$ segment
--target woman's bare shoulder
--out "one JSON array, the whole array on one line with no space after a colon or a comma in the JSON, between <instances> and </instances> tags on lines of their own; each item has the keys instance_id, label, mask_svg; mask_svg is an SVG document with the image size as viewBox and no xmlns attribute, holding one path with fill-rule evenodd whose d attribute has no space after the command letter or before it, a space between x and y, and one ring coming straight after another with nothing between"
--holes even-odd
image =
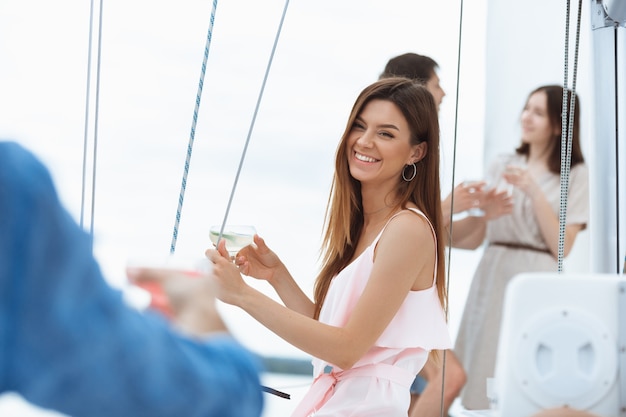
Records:
<instances>
[{"instance_id":1,"label":"woman's bare shoulder","mask_svg":"<svg viewBox=\"0 0 626 417\"><path fill-rule=\"evenodd\" d=\"M431 225L428 219L421 211L417 212L413 210L406 209L398 213L392 218L387 227L396 236L400 239L405 239L408 237L422 236L422 238L430 238L432 235Z\"/></svg>"}]
</instances>

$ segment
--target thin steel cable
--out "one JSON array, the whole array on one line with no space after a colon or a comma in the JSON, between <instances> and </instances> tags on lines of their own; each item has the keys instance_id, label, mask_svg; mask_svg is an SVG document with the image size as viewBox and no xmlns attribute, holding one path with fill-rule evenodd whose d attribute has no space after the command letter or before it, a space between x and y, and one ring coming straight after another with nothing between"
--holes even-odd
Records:
<instances>
[{"instance_id":1,"label":"thin steel cable","mask_svg":"<svg viewBox=\"0 0 626 417\"><path fill-rule=\"evenodd\" d=\"M576 87L578 55L579 48L582 5L582 0L579 0L576 33L574 60L572 80L571 99L568 100L568 73L569 31L570 9L569 0L568 0L566 14L565 52L564 63L564 82L562 107L561 148L561 193L560 198L559 221L558 255L557 257L558 265L557 269L558 273L563 273L563 267L565 236L567 205L569 184L569 176L571 165L571 153L575 108ZM569 100L569 119L567 114L568 107Z\"/></svg>"},{"instance_id":2,"label":"thin steel cable","mask_svg":"<svg viewBox=\"0 0 626 417\"><path fill-rule=\"evenodd\" d=\"M617 37L618 33L616 27L613 34L614 38L613 40L614 44L613 50L614 58L613 67L614 65L614 78L613 82L616 87L616 94L619 86L619 69L618 71L619 61L618 57L620 53L619 48L620 44ZM616 252L616 267L615 271L620 271L620 267L622 270L622 274L626 274L626 255L625 253L623 268L620 264L620 260L622 251L621 247L623 245L619 238L617 239ZM620 166L620 144L616 137L614 152L614 162L616 169L616 175ZM619 129L620 110L619 105L618 97L615 97L615 107L613 116L616 123L616 129ZM618 190L622 189L623 185L620 185L620 177L619 173L616 177L615 189ZM616 200L615 213L620 213L620 200L618 195L616 195ZM621 230L620 217L616 215L616 231ZM616 130L616 135L619 133Z\"/></svg>"},{"instance_id":3,"label":"thin steel cable","mask_svg":"<svg viewBox=\"0 0 626 417\"><path fill-rule=\"evenodd\" d=\"M231 206L238 181L241 171L256 119L268 77L282 29L282 28L290 0L286 0L282 15L278 27L268 62L252 118L243 150L241 156L238 168L232 188L228 203L218 237L218 243L221 240ZM273 389L263 385L262 388L265 392L273 393Z\"/></svg>"},{"instance_id":4,"label":"thin steel cable","mask_svg":"<svg viewBox=\"0 0 626 417\"><path fill-rule=\"evenodd\" d=\"M187 152L179 197L170 249L171 255L175 252L181 215L183 206L188 174L195 136L195 131L197 123L199 107L200 105L209 52L211 41L217 4L217 0L213 0L208 31L205 46L200 78L198 86L195 104L192 121L190 136L187 149Z\"/></svg>"},{"instance_id":5,"label":"thin steel cable","mask_svg":"<svg viewBox=\"0 0 626 417\"><path fill-rule=\"evenodd\" d=\"M98 40L96 74L96 92L94 118L94 137L93 156L92 179L91 204L90 235L93 237L94 234L95 210L96 183L97 163L98 134L99 114L100 81L101 69L102 34L103 14L103 0L100 1L99 18L99 25ZM93 248L93 238L92 238L90 242Z\"/></svg>"},{"instance_id":6,"label":"thin steel cable","mask_svg":"<svg viewBox=\"0 0 626 417\"><path fill-rule=\"evenodd\" d=\"M569 64L569 37L570 15L570 1L568 0L566 2L565 27L564 52L564 69L563 88L562 103L561 126L561 174L563 173L564 163L564 152L566 151L567 113L568 91L568 86L569 78L568 74ZM557 272L562 272L562 249L564 246L564 233L561 232L562 221L561 220L561 208L563 205L563 189L562 174L561 177L561 191L559 215L559 233L557 259Z\"/></svg>"},{"instance_id":7,"label":"thin steel cable","mask_svg":"<svg viewBox=\"0 0 626 417\"><path fill-rule=\"evenodd\" d=\"M83 228L85 209L85 200L87 177L87 155L90 105L91 87L91 71L93 33L94 11L94 1L92 0L90 8L90 17L88 43L86 99L85 106L85 118L83 152L82 180L81 199L80 218L79 225ZM99 9L98 26L97 70L96 79L96 92L94 116L94 138L93 157L91 199L89 236L91 237L90 244L93 250L94 221L96 186L97 137L98 125L100 79L102 39L103 7L103 0L101 0Z\"/></svg>"},{"instance_id":8,"label":"thin steel cable","mask_svg":"<svg viewBox=\"0 0 626 417\"><path fill-rule=\"evenodd\" d=\"M84 133L83 148L82 182L81 193L80 218L79 224L83 229L85 202L86 175L87 165L87 158L88 138L89 122L90 100L91 68L92 50L93 28L94 0L91 0L90 5L90 15L88 40L87 73L85 107Z\"/></svg>"},{"instance_id":9,"label":"thin steel cable","mask_svg":"<svg viewBox=\"0 0 626 417\"><path fill-rule=\"evenodd\" d=\"M451 207L454 207L454 188L456 173L457 130L458 126L459 97L461 62L462 40L463 0L461 0L460 6L459 29L457 57L457 72L456 81L455 104L455 115L454 120L453 143L452 172L451 185ZM453 210L450 210L449 220L448 245L448 258L450 263L451 256L453 227ZM446 281L446 295L448 293L450 278L450 269L448 266ZM446 308L446 317L448 317L448 308Z\"/></svg>"},{"instance_id":10,"label":"thin steel cable","mask_svg":"<svg viewBox=\"0 0 626 417\"><path fill-rule=\"evenodd\" d=\"M463 0L460 3L459 28L457 58L456 95L455 96L455 112L454 123L452 169L451 187L452 191L451 196L451 207L454 207L454 191L456 167L457 134L458 122L459 100L461 63L462 41L463 13ZM450 265L452 257L453 212L453 210L450 210L448 242L448 265L446 273L446 307L445 309L446 319L449 319L449 295L450 273ZM443 350L442 371L443 376L441 384L440 411L440 416L444 417L445 374L446 368L447 351Z\"/></svg>"},{"instance_id":11,"label":"thin steel cable","mask_svg":"<svg viewBox=\"0 0 626 417\"><path fill-rule=\"evenodd\" d=\"M264 91L275 53L276 48L279 40L289 3L289 0L286 0L273 45L262 83L251 122L249 128L247 136L240 160L238 168L231 191L227 206L221 226L218 238L218 244L221 239L223 234L224 228L226 224L241 171L249 143L256 119Z\"/></svg>"}]
</instances>

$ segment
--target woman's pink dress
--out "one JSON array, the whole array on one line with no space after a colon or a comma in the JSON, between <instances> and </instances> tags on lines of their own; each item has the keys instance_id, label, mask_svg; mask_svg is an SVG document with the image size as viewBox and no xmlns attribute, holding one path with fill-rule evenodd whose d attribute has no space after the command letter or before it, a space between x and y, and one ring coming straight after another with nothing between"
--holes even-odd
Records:
<instances>
[{"instance_id":1,"label":"woman's pink dress","mask_svg":"<svg viewBox=\"0 0 626 417\"><path fill-rule=\"evenodd\" d=\"M410 292L397 313L383 333L371 348L351 369L343 370L320 359L313 359L314 382L291 417L330 416L336 417L359 416L407 417L410 398L409 389L416 375L425 364L429 351L433 349L447 349L451 347L445 316L435 287L436 262L432 288ZM320 314L319 322L339 327L344 326L367 284L373 265L374 249L385 229L386 225L367 249L333 279ZM424 214L416 209L410 209L426 219L430 223Z\"/></svg>"}]
</instances>

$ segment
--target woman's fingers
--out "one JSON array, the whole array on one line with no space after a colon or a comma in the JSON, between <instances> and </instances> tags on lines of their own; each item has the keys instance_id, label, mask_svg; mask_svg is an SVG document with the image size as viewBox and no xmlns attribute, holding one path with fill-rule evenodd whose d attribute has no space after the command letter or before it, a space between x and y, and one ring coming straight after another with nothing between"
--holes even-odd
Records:
<instances>
[{"instance_id":1,"label":"woman's fingers","mask_svg":"<svg viewBox=\"0 0 626 417\"><path fill-rule=\"evenodd\" d=\"M214 264L218 262L223 257L218 250L219 249L207 249L205 252L205 256Z\"/></svg>"},{"instance_id":2,"label":"woman's fingers","mask_svg":"<svg viewBox=\"0 0 626 417\"><path fill-rule=\"evenodd\" d=\"M226 248L226 242L225 240L221 240L218 244L217 249L220 255L226 259L231 260L231 256L230 255Z\"/></svg>"}]
</instances>

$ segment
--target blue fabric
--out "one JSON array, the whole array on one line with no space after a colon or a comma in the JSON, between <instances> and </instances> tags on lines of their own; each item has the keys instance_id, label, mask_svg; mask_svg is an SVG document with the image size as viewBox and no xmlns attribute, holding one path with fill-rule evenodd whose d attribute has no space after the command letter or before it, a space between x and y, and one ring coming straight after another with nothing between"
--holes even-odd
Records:
<instances>
[{"instance_id":1,"label":"blue fabric","mask_svg":"<svg viewBox=\"0 0 626 417\"><path fill-rule=\"evenodd\" d=\"M417 375L412 384L410 388L410 393L412 394L416 394L418 395L422 393L426 387L427 383L427 382L424 378L419 375Z\"/></svg>"},{"instance_id":2,"label":"blue fabric","mask_svg":"<svg viewBox=\"0 0 626 417\"><path fill-rule=\"evenodd\" d=\"M13 142L0 142L0 392L15 391L32 403L77 417L148 417L230 417L260 416L264 397L259 383L259 360L228 335L194 341L174 332L158 314L144 314L125 306L120 292L107 285L91 253L89 237L82 231L60 204L47 169L28 151Z\"/></svg>"}]
</instances>

